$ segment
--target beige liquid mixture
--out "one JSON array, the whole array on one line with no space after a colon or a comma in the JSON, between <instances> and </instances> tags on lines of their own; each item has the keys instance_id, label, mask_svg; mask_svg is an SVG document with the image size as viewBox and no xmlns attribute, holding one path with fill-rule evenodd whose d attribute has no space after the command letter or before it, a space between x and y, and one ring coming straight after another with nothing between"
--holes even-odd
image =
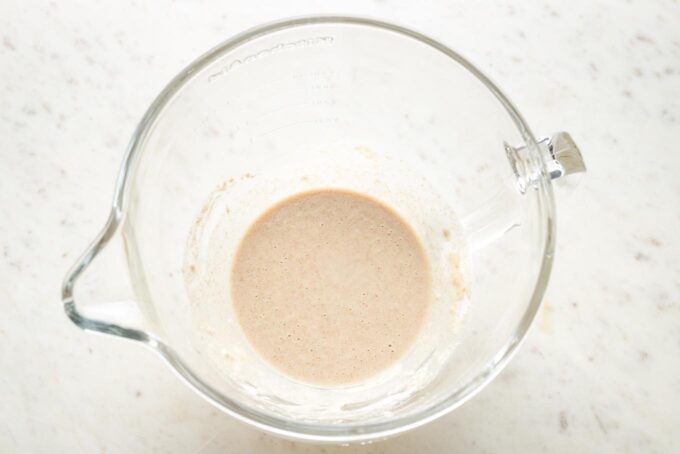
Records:
<instances>
[{"instance_id":1,"label":"beige liquid mixture","mask_svg":"<svg viewBox=\"0 0 680 454\"><path fill-rule=\"evenodd\" d=\"M430 267L423 248L413 231L396 213L376 200L360 194L337 190L318 190L297 195L278 203L263 214L249 229L239 245L231 275L232 300L238 321L253 348L272 365L290 377L307 383L333 385L353 383L374 375L396 362L412 345L419 333L432 300Z\"/></svg>"}]
</instances>

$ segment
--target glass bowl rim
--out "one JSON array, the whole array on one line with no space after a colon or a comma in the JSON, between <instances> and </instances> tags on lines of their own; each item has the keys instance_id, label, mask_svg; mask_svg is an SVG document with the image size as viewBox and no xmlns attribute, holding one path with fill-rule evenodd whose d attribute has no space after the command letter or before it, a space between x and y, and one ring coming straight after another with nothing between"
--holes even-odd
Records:
<instances>
[{"instance_id":1,"label":"glass bowl rim","mask_svg":"<svg viewBox=\"0 0 680 454\"><path fill-rule=\"evenodd\" d=\"M158 353L168 364L194 391L216 407L238 419L268 432L288 438L310 441L343 443L362 442L389 437L423 425L459 407L486 386L505 366L516 352L530 327L540 306L551 272L555 239L555 210L552 186L536 141L527 124L509 99L476 67L456 52L438 41L420 33L388 22L362 17L327 15L315 15L283 20L258 26L226 40L195 60L170 81L150 105L134 132L126 150L116 183L111 212L105 227L67 275L62 288L62 298L66 312L75 324L87 330L116 335L141 342ZM147 138L155 123L171 99L198 74L214 61L250 41L279 31L311 25L351 25L368 27L414 39L451 58L480 80L495 96L511 117L532 156L539 167L540 178L536 182L536 192L543 217L540 230L545 234L539 275L527 308L514 334L490 360L482 371L465 385L435 404L419 412L378 423L356 424L319 424L295 421L273 416L245 406L223 395L204 382L186 366L180 357L162 340L142 331L86 318L76 309L72 296L72 288L77 277L106 245L123 224L128 194L136 159L142 152Z\"/></svg>"}]
</instances>

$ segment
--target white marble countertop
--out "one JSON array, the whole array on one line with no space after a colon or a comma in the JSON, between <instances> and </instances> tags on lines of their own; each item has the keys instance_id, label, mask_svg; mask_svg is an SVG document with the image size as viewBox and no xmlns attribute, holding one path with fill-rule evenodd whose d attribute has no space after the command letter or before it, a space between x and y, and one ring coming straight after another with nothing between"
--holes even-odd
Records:
<instances>
[{"instance_id":1,"label":"white marble countertop","mask_svg":"<svg viewBox=\"0 0 680 454\"><path fill-rule=\"evenodd\" d=\"M329 2L262 2L258 12L250 1L0 2L0 347L0 452L429 452L680 452L680 150L680 3L665 0L616 2L581 0L552 5L542 2L395 1L391 0ZM544 306L520 353L492 384L466 405L436 422L392 440L349 448L300 444L271 437L221 414L186 388L152 352L128 341L82 333L65 318L58 294L63 274L104 223L122 151L138 119L163 85L193 58L236 32L264 21L317 12L338 12L372 16L401 23L441 39L471 59L506 91L538 134L568 130L583 150L590 172L570 198L558 195L559 218L557 259Z\"/></svg>"}]
</instances>

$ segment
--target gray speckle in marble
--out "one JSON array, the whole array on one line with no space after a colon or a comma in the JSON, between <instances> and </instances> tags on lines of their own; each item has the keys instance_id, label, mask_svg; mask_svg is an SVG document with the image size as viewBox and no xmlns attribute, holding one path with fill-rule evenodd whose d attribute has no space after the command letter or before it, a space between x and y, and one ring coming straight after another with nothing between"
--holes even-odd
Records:
<instances>
[{"instance_id":1,"label":"gray speckle in marble","mask_svg":"<svg viewBox=\"0 0 680 454\"><path fill-rule=\"evenodd\" d=\"M566 432L569 427L569 420L568 422L566 411L563 410L558 413L559 428L562 433Z\"/></svg>"}]
</instances>

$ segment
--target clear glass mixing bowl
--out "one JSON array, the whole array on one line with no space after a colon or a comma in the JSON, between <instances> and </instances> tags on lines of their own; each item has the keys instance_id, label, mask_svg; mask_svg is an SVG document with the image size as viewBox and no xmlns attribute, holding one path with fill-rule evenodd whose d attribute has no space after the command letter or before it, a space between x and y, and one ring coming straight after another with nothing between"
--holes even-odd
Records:
<instances>
[{"instance_id":1,"label":"clear glass mixing bowl","mask_svg":"<svg viewBox=\"0 0 680 454\"><path fill-rule=\"evenodd\" d=\"M229 414L272 433L299 439L338 442L364 441L389 436L417 427L461 405L490 381L511 358L536 314L549 277L555 240L555 211L551 179L585 169L577 148L565 132L538 142L509 100L475 67L441 43L401 27L371 20L345 17L313 17L276 23L248 31L216 47L181 72L153 102L133 135L117 182L111 214L104 229L65 278L62 295L67 315L81 328L139 341L155 350L198 394ZM325 186L371 194L400 212L420 236L433 265L436 300L420 340L398 364L376 378L351 386L324 388L293 381L271 369L252 350L240 332L230 309L228 267L234 250L249 223L266 208L291 194Z\"/></svg>"}]
</instances>

